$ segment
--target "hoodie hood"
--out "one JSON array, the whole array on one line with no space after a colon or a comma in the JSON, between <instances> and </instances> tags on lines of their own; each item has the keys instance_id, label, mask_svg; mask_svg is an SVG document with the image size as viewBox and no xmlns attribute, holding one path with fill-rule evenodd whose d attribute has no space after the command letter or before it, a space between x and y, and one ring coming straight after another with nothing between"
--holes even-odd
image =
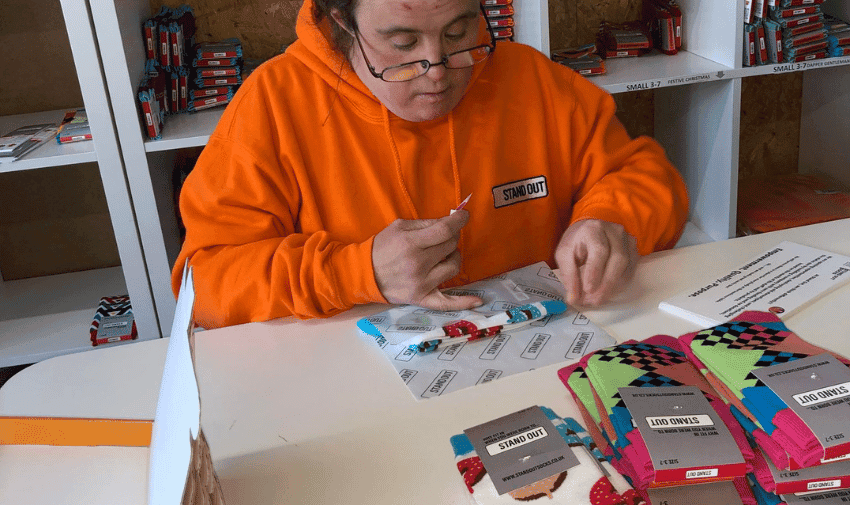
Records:
<instances>
[{"instance_id":1,"label":"hoodie hood","mask_svg":"<svg viewBox=\"0 0 850 505\"><path fill-rule=\"evenodd\" d=\"M385 121L387 112L386 108L362 81L352 68L346 56L336 50L331 42L330 27L332 20L326 17L317 25L313 20L312 11L314 3L312 0L305 0L297 16L296 27L297 40L287 48L286 53L297 58L338 92L340 98L347 102L364 117L373 121ZM467 88L473 84L488 62L473 66L473 73ZM489 38L483 18L479 27L479 43L485 43ZM390 111L389 116L395 117Z\"/></svg>"}]
</instances>

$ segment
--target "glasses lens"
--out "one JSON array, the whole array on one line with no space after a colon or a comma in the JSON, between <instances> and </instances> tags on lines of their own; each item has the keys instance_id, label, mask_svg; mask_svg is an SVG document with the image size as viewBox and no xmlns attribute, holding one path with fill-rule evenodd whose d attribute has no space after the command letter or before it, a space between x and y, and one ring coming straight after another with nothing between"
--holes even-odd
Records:
<instances>
[{"instance_id":1,"label":"glasses lens","mask_svg":"<svg viewBox=\"0 0 850 505\"><path fill-rule=\"evenodd\" d=\"M490 46L480 46L467 50L449 55L446 62L446 67L454 69L466 68L474 65L486 59L490 53Z\"/></svg>"},{"instance_id":2,"label":"glasses lens","mask_svg":"<svg viewBox=\"0 0 850 505\"><path fill-rule=\"evenodd\" d=\"M385 69L382 75L382 79L389 82L397 82L411 80L425 73L429 65L425 62L415 62Z\"/></svg>"}]
</instances>

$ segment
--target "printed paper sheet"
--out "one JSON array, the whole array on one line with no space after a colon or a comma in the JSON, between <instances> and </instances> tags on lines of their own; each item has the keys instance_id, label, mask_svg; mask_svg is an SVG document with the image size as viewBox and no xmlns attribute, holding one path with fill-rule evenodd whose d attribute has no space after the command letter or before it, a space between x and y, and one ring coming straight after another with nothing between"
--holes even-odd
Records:
<instances>
[{"instance_id":1,"label":"printed paper sheet","mask_svg":"<svg viewBox=\"0 0 850 505\"><path fill-rule=\"evenodd\" d=\"M453 294L476 294L486 302L473 310L450 312L436 311L410 305L397 306L357 322L361 332L378 345L416 399L430 398L551 364L574 362L587 353L614 344L614 339L580 313L569 307L564 313L543 318L511 331L488 338L452 344L445 342L435 351L420 354L401 343L418 334L479 313L488 316L525 304L547 300L564 300L564 287L544 261L508 273L447 291Z\"/></svg>"}]
</instances>

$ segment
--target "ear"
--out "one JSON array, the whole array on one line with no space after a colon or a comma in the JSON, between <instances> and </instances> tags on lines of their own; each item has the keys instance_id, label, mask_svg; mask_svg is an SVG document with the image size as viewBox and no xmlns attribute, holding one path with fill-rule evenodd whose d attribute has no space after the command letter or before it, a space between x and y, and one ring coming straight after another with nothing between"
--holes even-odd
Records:
<instances>
[{"instance_id":1,"label":"ear","mask_svg":"<svg viewBox=\"0 0 850 505\"><path fill-rule=\"evenodd\" d=\"M343 19L342 15L338 9L332 8L330 11L330 15L333 20L346 32L353 37L354 36L353 29L347 25Z\"/></svg>"}]
</instances>

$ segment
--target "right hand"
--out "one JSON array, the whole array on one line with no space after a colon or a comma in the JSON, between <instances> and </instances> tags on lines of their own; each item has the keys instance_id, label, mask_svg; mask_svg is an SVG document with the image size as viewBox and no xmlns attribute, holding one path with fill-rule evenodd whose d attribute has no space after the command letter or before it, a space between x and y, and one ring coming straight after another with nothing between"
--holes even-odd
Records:
<instances>
[{"instance_id":1,"label":"right hand","mask_svg":"<svg viewBox=\"0 0 850 505\"><path fill-rule=\"evenodd\" d=\"M463 209L448 216L437 219L406 220L398 219L376 235L373 242L372 261L375 278L379 289L390 304L410 304L441 311L466 310L480 305L484 302L478 296L457 296L444 294L437 288L440 284L456 276L460 272L461 258L457 247L460 231L469 219L469 213Z\"/></svg>"}]
</instances>

